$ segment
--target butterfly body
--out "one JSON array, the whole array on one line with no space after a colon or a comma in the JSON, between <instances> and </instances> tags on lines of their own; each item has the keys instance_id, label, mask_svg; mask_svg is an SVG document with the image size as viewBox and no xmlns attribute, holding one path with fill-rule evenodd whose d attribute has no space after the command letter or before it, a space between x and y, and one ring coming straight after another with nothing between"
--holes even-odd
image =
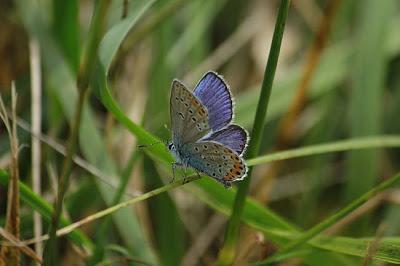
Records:
<instances>
[{"instance_id":1,"label":"butterfly body","mask_svg":"<svg viewBox=\"0 0 400 266\"><path fill-rule=\"evenodd\" d=\"M242 155L247 143L247 134L245 130L238 125L230 124L233 116L233 101L228 87L222 78L213 72L207 72L196 87L193 93L188 90L179 80L173 80L170 101L171 107L170 112L171 118L172 138L172 142L168 144L168 148L175 158L178 164L187 167L192 167L198 171L206 174L230 188L232 182L243 179L246 175L247 171L247 167L242 157Z\"/></svg>"}]
</instances>

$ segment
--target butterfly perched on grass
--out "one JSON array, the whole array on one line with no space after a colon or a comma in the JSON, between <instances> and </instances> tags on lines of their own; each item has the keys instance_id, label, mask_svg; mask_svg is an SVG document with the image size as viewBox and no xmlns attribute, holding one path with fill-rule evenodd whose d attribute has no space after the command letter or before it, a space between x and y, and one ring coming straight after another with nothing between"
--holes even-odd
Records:
<instances>
[{"instance_id":1,"label":"butterfly perched on grass","mask_svg":"<svg viewBox=\"0 0 400 266\"><path fill-rule=\"evenodd\" d=\"M231 124L233 117L233 100L228 86L220 75L211 71L206 73L196 86L193 93L187 89L183 83L175 79L172 83L170 103L171 128L172 132L172 141L168 144L168 148L176 160L173 166L174 171L176 166L191 167L197 171L206 174L221 183L226 187L230 187L233 181L241 180L247 175L247 166L242 156L248 142L247 132L240 125Z\"/></svg>"}]
</instances>

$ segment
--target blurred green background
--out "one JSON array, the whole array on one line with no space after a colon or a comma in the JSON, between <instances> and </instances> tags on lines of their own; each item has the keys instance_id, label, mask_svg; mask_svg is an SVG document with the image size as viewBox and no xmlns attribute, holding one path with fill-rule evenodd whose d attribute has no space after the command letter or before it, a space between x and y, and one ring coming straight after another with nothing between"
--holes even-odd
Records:
<instances>
[{"instance_id":1,"label":"blurred green background","mask_svg":"<svg viewBox=\"0 0 400 266\"><path fill-rule=\"evenodd\" d=\"M107 77L108 88L124 114L142 128L163 140L170 140L169 104L170 84L175 77L183 81L191 90L206 71L213 70L223 75L235 97L235 122L251 130L280 1L248 0L157 0L112 0L105 19L106 28L100 41L98 56L104 68L93 73L82 117L77 155L81 157L82 165L74 165L64 205L65 224L78 220L131 197L167 185L171 179L170 167L145 149L138 149L137 145L145 144L106 102L105 89L95 81ZM377 1L295 0L291 4L267 115L262 143L262 154L345 139L388 134L395 135L400 133L400 4L394 0ZM31 88L33 75L41 76L41 130L47 139L65 146L77 100L76 80L84 45L90 32L90 22L96 1L0 0L0 92L7 108L11 109L11 81L15 81L18 97L17 114L25 128L18 127L18 138L20 143L19 160L20 179L27 187L21 190L21 239L33 238L33 210L39 210L43 217L43 232L47 232L49 212L45 209L54 201L57 178L61 171L64 157L51 146L42 142L40 196L28 194L32 183L32 134L26 130L32 123L31 108L34 104ZM228 191L212 180L204 178L128 207L86 225L74 234L61 238L59 265L213 265L223 241L227 218L226 214L230 213L235 189ZM264 259L297 235L300 230L309 228L398 171L400 164L400 151L393 148L370 149L318 155L256 166L253 172L251 195L255 200L248 203L244 215L245 224L237 253L236 266ZM331 230L329 236L344 236L315 243L299 250L299 255L281 265L387 265L400 262L400 191L395 188L373 199ZM7 170L11 160L8 134L2 125L0 131L0 168ZM0 226L5 227L7 199L6 173L2 172L0 186ZM362 238L385 239L388 249L369 250ZM290 110L295 110L289 125L283 122ZM40 68L32 67L32 58L40 59ZM34 262L27 256L22 257L23 266ZM307 70L310 78L309 83L303 84ZM376 258L369 262L368 254Z\"/></svg>"}]
</instances>

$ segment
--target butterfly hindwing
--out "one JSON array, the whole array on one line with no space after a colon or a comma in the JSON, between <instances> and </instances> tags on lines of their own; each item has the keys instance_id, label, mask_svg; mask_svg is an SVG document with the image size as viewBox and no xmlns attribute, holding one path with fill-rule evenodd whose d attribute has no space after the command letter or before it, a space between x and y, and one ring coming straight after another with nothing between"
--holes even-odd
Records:
<instances>
[{"instance_id":1,"label":"butterfly hindwing","mask_svg":"<svg viewBox=\"0 0 400 266\"><path fill-rule=\"evenodd\" d=\"M223 78L214 72L211 71L206 73L196 86L193 93L201 102L208 110L210 128L214 131L217 131L223 128L230 123L233 117L233 101L228 86L223 79Z\"/></svg>"},{"instance_id":2,"label":"butterfly hindwing","mask_svg":"<svg viewBox=\"0 0 400 266\"><path fill-rule=\"evenodd\" d=\"M186 144L182 148L183 153L187 159L187 164L199 171L206 174L222 183L227 187L229 187L233 181L240 180L246 176L247 168L242 157L232 150L219 143L211 141L198 141L200 142Z\"/></svg>"},{"instance_id":3,"label":"butterfly hindwing","mask_svg":"<svg viewBox=\"0 0 400 266\"><path fill-rule=\"evenodd\" d=\"M229 148L233 150L238 154L242 154L247 144L247 132L241 127L237 125L233 124L231 124L225 128L213 133L209 136L204 137L201 141L214 141L220 143Z\"/></svg>"},{"instance_id":4,"label":"butterfly hindwing","mask_svg":"<svg viewBox=\"0 0 400 266\"><path fill-rule=\"evenodd\" d=\"M195 96L178 80L174 80L172 84L170 103L171 127L173 131L173 141L177 148L186 143L195 142L207 134L210 130L208 123L208 114L207 110Z\"/></svg>"}]
</instances>

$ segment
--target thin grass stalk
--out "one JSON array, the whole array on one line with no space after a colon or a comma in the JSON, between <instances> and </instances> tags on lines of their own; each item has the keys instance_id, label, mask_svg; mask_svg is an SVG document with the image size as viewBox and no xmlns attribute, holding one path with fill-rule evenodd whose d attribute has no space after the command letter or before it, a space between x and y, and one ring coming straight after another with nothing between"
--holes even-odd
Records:
<instances>
[{"instance_id":1,"label":"thin grass stalk","mask_svg":"<svg viewBox=\"0 0 400 266\"><path fill-rule=\"evenodd\" d=\"M74 223L57 230L57 236L59 237L70 233L82 226L111 214L121 209L126 207L148 199L155 196L191 182L202 178L197 175L193 175L182 179L181 179L169 184L153 190L131 199L120 203L89 216ZM25 241L21 241L25 244L30 244L34 243L38 241L44 241L49 239L49 235L47 234L42 236L38 239L32 239Z\"/></svg>"},{"instance_id":2,"label":"thin grass stalk","mask_svg":"<svg viewBox=\"0 0 400 266\"><path fill-rule=\"evenodd\" d=\"M31 104L31 110L32 130L33 134L40 135L41 133L41 72L40 47L38 42L36 39L32 39L29 44L30 55L31 81L31 93L32 97ZM40 140L32 136L31 140L32 144L32 186L33 190L37 195L41 195L41 149ZM38 237L42 235L42 220L40 214L34 210L33 216L34 222L34 236ZM40 257L43 252L43 247L42 243L35 243L35 251Z\"/></svg>"},{"instance_id":3,"label":"thin grass stalk","mask_svg":"<svg viewBox=\"0 0 400 266\"><path fill-rule=\"evenodd\" d=\"M58 180L57 192L56 199L54 206L54 210L51 221L49 229L50 240L46 243L44 251L44 265L56 265L57 261L57 255L58 245L57 240L56 233L59 223L60 218L62 211L63 200L68 187L69 181L69 177L72 171L72 165L73 163L72 158L76 151L77 147L77 139L79 131L80 121L85 97L86 93L79 93L79 100L77 104L77 109L75 112L73 123L71 130L66 152L66 157L63 164L62 172Z\"/></svg>"},{"instance_id":4,"label":"thin grass stalk","mask_svg":"<svg viewBox=\"0 0 400 266\"><path fill-rule=\"evenodd\" d=\"M247 160L247 164L250 166L258 165L275 161L291 159L295 158L328 153L344 151L363 149L381 148L388 147L400 147L400 136L392 135L382 135L384 136L364 137L365 138L350 139L327 143L323 144L313 145L295 149L287 150L266 155Z\"/></svg>"},{"instance_id":5,"label":"thin grass stalk","mask_svg":"<svg viewBox=\"0 0 400 266\"><path fill-rule=\"evenodd\" d=\"M339 211L329 217L323 221L305 232L298 238L285 246L275 254L268 259L263 262L257 263L257 265L270 265L283 259L288 258L288 254L293 252L295 249L300 247L319 234L331 226L335 224L345 217L354 210L379 193L390 187L399 181L400 181L400 173L397 174L388 179L369 191L350 203L345 207Z\"/></svg>"},{"instance_id":6,"label":"thin grass stalk","mask_svg":"<svg viewBox=\"0 0 400 266\"><path fill-rule=\"evenodd\" d=\"M76 152L81 118L83 107L88 89L89 81L92 75L96 60L98 47L101 39L107 13L110 4L110 0L102 0L96 5L92 20L88 40L84 52L81 57L81 62L77 79L77 86L79 94L74 119L73 119L67 147L67 154L65 158L61 175L58 180L58 191L54 207L54 211L49 229L49 240L46 244L44 252L44 265L56 265L58 261L57 258L57 252L58 248L56 234L62 210L63 200L68 187L70 174L72 170L73 156Z\"/></svg>"},{"instance_id":7,"label":"thin grass stalk","mask_svg":"<svg viewBox=\"0 0 400 266\"><path fill-rule=\"evenodd\" d=\"M311 87L310 85L313 78L323 52L330 35L331 25L333 24L336 13L340 4L340 0L328 0L325 9L324 16L321 17L319 28L316 34L306 57L306 63L302 71L301 78L292 101L289 106L287 111L283 116L280 122L276 146L275 147L276 150L283 150L290 146L296 136L293 134L297 119L306 105L307 97L309 96ZM259 202L266 203L268 200L269 190L273 181L278 174L283 165L281 162L276 162L263 173L264 178L259 181L254 192L254 196Z\"/></svg>"},{"instance_id":8,"label":"thin grass stalk","mask_svg":"<svg viewBox=\"0 0 400 266\"><path fill-rule=\"evenodd\" d=\"M250 141L249 148L246 154L247 159L257 156L259 150L264 123L270 95L275 74L285 25L290 5L290 0L282 0L279 9L269 55L265 71L259 100ZM224 246L223 247L219 254L217 265L231 265L235 255L235 247L238 237L241 217L243 210L251 179L252 167L250 167L248 173L248 177L241 182L235 199L233 210L226 233Z\"/></svg>"}]
</instances>

